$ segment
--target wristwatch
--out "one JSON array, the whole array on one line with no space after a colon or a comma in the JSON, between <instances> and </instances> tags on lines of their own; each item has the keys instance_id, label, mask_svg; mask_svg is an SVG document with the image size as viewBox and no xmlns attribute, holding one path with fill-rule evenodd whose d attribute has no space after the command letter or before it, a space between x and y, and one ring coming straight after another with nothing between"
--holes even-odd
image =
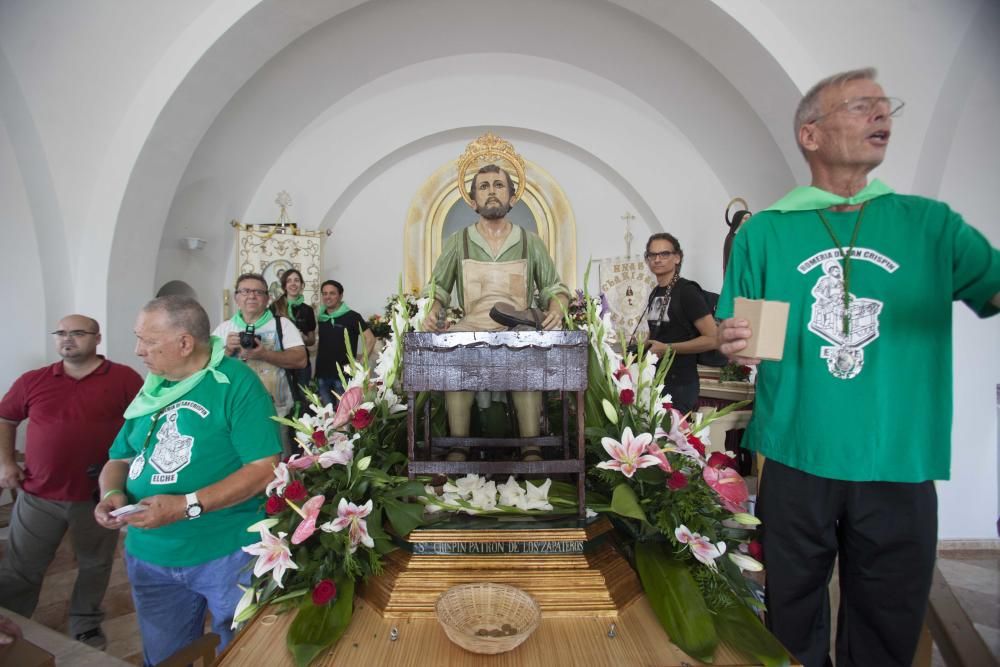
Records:
<instances>
[{"instance_id":1,"label":"wristwatch","mask_svg":"<svg viewBox=\"0 0 1000 667\"><path fill-rule=\"evenodd\" d=\"M185 515L188 519L195 519L201 516L203 512L203 507L197 497L196 493L192 492L185 495L186 504Z\"/></svg>"}]
</instances>

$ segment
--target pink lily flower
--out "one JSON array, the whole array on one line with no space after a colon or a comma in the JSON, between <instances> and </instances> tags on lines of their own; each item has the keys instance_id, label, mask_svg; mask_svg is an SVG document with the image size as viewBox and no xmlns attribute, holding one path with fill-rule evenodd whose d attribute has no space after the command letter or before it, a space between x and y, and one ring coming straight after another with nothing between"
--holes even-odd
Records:
<instances>
[{"instance_id":1,"label":"pink lily flower","mask_svg":"<svg viewBox=\"0 0 1000 667\"><path fill-rule=\"evenodd\" d=\"M726 552L726 545L724 541L720 541L713 545L709 539L697 533L693 533L684 525L682 524L675 529L675 536L680 543L688 545L696 559L713 569L717 568L715 560L720 557Z\"/></svg>"},{"instance_id":2,"label":"pink lily flower","mask_svg":"<svg viewBox=\"0 0 1000 667\"><path fill-rule=\"evenodd\" d=\"M674 471L673 470L663 451L658 444L654 441L647 446L646 453L656 458L660 469L669 474Z\"/></svg>"},{"instance_id":3,"label":"pink lily flower","mask_svg":"<svg viewBox=\"0 0 1000 667\"><path fill-rule=\"evenodd\" d=\"M294 454L289 459L286 464L289 469L298 470L303 470L312 466L319 457L314 455L306 455Z\"/></svg>"},{"instance_id":4,"label":"pink lily flower","mask_svg":"<svg viewBox=\"0 0 1000 667\"><path fill-rule=\"evenodd\" d=\"M275 491L278 495L283 494L285 487L290 483L289 472L286 463L283 462L276 465L274 469L275 479L268 484L265 490L265 495L270 495Z\"/></svg>"},{"instance_id":5,"label":"pink lily flower","mask_svg":"<svg viewBox=\"0 0 1000 667\"><path fill-rule=\"evenodd\" d=\"M724 507L732 513L746 512L746 502L748 498L748 492L745 481L737 471L727 467L714 467L706 466L703 471L703 477L708 486L718 494Z\"/></svg>"},{"instance_id":6,"label":"pink lily flower","mask_svg":"<svg viewBox=\"0 0 1000 667\"><path fill-rule=\"evenodd\" d=\"M349 422L355 410L362 402L363 394L360 387L351 387L345 391L342 395L331 426L334 429L339 429Z\"/></svg>"},{"instance_id":7,"label":"pink lily flower","mask_svg":"<svg viewBox=\"0 0 1000 667\"><path fill-rule=\"evenodd\" d=\"M287 569L298 569L297 565L291 560L291 553L288 545L283 538L288 534L280 531L277 536L272 535L267 527L263 526L260 528L261 542L241 548L244 552L258 556L254 569L254 575L259 577L273 570L273 577L278 586L283 588L282 577Z\"/></svg>"},{"instance_id":8,"label":"pink lily flower","mask_svg":"<svg viewBox=\"0 0 1000 667\"><path fill-rule=\"evenodd\" d=\"M316 522L321 508L325 500L325 496L321 495L316 495L309 499L301 508L301 514L305 516L294 532L290 542L296 545L301 543L310 537L316 531Z\"/></svg>"},{"instance_id":9,"label":"pink lily flower","mask_svg":"<svg viewBox=\"0 0 1000 667\"><path fill-rule=\"evenodd\" d=\"M602 461L596 467L612 470L617 470L630 479L638 469L648 467L660 463L656 457L645 452L648 445L652 442L653 436L649 432L634 437L630 427L626 427L623 433L621 443L609 437L602 438L601 444L612 458L612 461Z\"/></svg>"},{"instance_id":10,"label":"pink lily flower","mask_svg":"<svg viewBox=\"0 0 1000 667\"><path fill-rule=\"evenodd\" d=\"M323 524L319 527L325 532L337 532L349 527L350 552L354 554L359 543L369 548L374 548L374 542L367 530L367 525L364 517L368 516L374 507L370 499L363 505L359 506L342 498L338 506L338 518L332 521Z\"/></svg>"}]
</instances>

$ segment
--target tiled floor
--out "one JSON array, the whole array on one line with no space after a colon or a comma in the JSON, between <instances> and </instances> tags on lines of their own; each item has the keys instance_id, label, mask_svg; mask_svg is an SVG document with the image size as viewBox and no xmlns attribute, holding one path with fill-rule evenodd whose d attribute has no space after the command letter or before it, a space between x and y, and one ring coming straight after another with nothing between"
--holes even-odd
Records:
<instances>
[{"instance_id":1,"label":"tiled floor","mask_svg":"<svg viewBox=\"0 0 1000 667\"><path fill-rule=\"evenodd\" d=\"M994 655L1000 660L1000 551L947 551L938 559L938 565L959 601ZM108 640L106 652L137 665L142 665L141 643L122 556L122 546L120 544L104 605L106 616L103 627ZM33 619L51 628L65 632L67 606L77 572L70 545L67 539L60 548L48 572ZM6 543L6 527L10 509L8 505L0 508L0 554ZM934 666L944 666L943 661L935 648Z\"/></svg>"}]
</instances>

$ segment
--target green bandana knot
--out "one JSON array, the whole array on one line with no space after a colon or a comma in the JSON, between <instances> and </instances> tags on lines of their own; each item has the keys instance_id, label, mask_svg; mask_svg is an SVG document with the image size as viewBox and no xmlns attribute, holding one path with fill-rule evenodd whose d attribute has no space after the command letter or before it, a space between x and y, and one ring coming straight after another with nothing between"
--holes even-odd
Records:
<instances>
[{"instance_id":1,"label":"green bandana knot","mask_svg":"<svg viewBox=\"0 0 1000 667\"><path fill-rule=\"evenodd\" d=\"M331 313L328 313L326 308L321 309L317 317L320 322L329 322L341 316L350 311L350 307L343 301L338 308Z\"/></svg>"},{"instance_id":2,"label":"green bandana knot","mask_svg":"<svg viewBox=\"0 0 1000 667\"><path fill-rule=\"evenodd\" d=\"M300 294L298 297L292 298L286 295L287 313L288 318L294 320L293 308L303 304L305 301L304 295Z\"/></svg>"},{"instance_id":3,"label":"green bandana knot","mask_svg":"<svg viewBox=\"0 0 1000 667\"><path fill-rule=\"evenodd\" d=\"M265 309L264 313L252 324L258 329L263 327L273 319L273 312L269 309ZM246 329L248 325L244 320L241 312L238 310L231 320L236 329L241 331Z\"/></svg>"},{"instance_id":4,"label":"green bandana knot","mask_svg":"<svg viewBox=\"0 0 1000 667\"><path fill-rule=\"evenodd\" d=\"M218 384L229 384L228 377L216 369L225 356L225 347L221 337L211 336L211 355L206 367L178 382L170 384L164 377L149 373L146 377L142 387L137 395L124 412L124 418L131 419L153 413L160 410L183 397L202 381L206 375L211 375Z\"/></svg>"}]
</instances>

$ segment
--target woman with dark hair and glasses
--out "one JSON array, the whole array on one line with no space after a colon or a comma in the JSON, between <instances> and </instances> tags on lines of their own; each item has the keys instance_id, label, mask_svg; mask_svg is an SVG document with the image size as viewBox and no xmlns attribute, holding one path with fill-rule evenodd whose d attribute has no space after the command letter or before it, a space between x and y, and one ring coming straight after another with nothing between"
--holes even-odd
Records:
<instances>
[{"instance_id":1,"label":"woman with dark hair and glasses","mask_svg":"<svg viewBox=\"0 0 1000 667\"><path fill-rule=\"evenodd\" d=\"M305 302L304 293L304 279L299 270L293 268L285 271L282 275L280 281L283 292L282 296L274 302L272 309L275 314L287 318L292 321L301 333L308 352L308 347L315 343L315 334L317 326L315 313L311 305ZM308 385L312 378L312 368L310 362L305 367L294 371L298 385ZM298 395L297 386L293 391Z\"/></svg>"},{"instance_id":2,"label":"woman with dark hair and glasses","mask_svg":"<svg viewBox=\"0 0 1000 667\"><path fill-rule=\"evenodd\" d=\"M645 259L658 284L649 295L647 310L650 350L663 359L672 350L675 356L664 380L664 391L670 395L673 406L683 413L696 409L700 390L697 368L697 355L716 348L716 322L698 284L680 277L683 253L678 240L670 233L657 233L650 237L646 246Z\"/></svg>"}]
</instances>

